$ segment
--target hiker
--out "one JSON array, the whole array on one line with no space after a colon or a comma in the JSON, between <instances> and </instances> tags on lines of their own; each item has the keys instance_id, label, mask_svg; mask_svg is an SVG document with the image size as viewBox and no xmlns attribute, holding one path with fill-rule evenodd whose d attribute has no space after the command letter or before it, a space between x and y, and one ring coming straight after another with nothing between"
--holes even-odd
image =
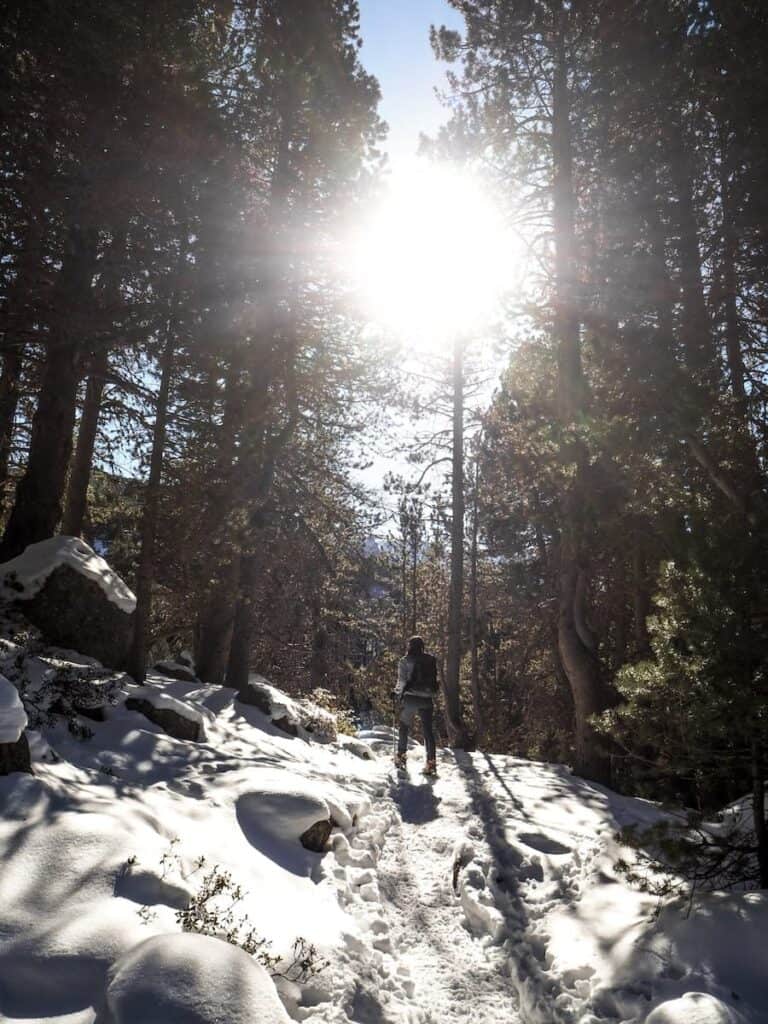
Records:
<instances>
[{"instance_id":1,"label":"hiker","mask_svg":"<svg viewBox=\"0 0 768 1024\"><path fill-rule=\"evenodd\" d=\"M399 662L398 682L393 694L400 703L398 748L395 763L398 769L406 768L406 755L409 730L417 713L421 717L426 751L426 764L423 772L427 775L436 775L436 747L433 726L433 699L438 689L436 660L434 656L425 652L423 639L419 636L412 636L408 642L407 653Z\"/></svg>"}]
</instances>

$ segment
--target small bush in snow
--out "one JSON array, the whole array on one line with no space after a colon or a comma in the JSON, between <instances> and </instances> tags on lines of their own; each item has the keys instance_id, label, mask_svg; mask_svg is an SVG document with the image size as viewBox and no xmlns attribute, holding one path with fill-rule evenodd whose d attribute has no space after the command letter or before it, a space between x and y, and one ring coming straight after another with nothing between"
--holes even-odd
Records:
<instances>
[{"instance_id":1,"label":"small bush in snow","mask_svg":"<svg viewBox=\"0 0 768 1024\"><path fill-rule=\"evenodd\" d=\"M245 914L237 914L237 906L246 894L229 872L214 865L202 878L199 885L186 906L176 912L176 921L183 931L222 939L251 955L275 977L282 977L293 982L305 982L319 973L328 966L328 961L321 959L315 946L300 937L295 940L291 958L285 959L269 952L270 942L261 936ZM182 871L182 860L178 853L178 838L174 838L161 858L161 877L165 878L170 869ZM154 920L155 913L149 906L143 906L138 913L144 924ZM194 873L206 866L206 858L200 855L194 862ZM127 860L124 870L129 870L136 862L135 856Z\"/></svg>"},{"instance_id":2,"label":"small bush in snow","mask_svg":"<svg viewBox=\"0 0 768 1024\"><path fill-rule=\"evenodd\" d=\"M268 970L273 971L281 959L268 952L268 941L259 935L246 916L238 916L235 912L236 905L242 900L244 893L240 885L234 882L231 874L216 866L204 876L198 889L192 896L187 907L176 912L176 919L183 931L222 938L253 956Z\"/></svg>"},{"instance_id":3,"label":"small bush in snow","mask_svg":"<svg viewBox=\"0 0 768 1024\"><path fill-rule=\"evenodd\" d=\"M335 720L335 732L347 735L356 736L357 732L352 712L342 706L340 699L337 695L324 688L315 688L311 694L311 703L307 702L303 706L307 713L309 722L312 726L314 731L321 733L328 732L328 724L324 717L320 722L312 719L312 704L329 713Z\"/></svg>"},{"instance_id":4,"label":"small bush in snow","mask_svg":"<svg viewBox=\"0 0 768 1024\"><path fill-rule=\"evenodd\" d=\"M617 836L618 841L636 851L637 857L633 863L623 860L617 861L616 868L632 885L662 900L687 895L691 901L697 891L758 887L757 846L753 833L739 824L723 825L703 822L700 815L690 812L684 821L662 821L642 830L633 825L624 828Z\"/></svg>"}]
</instances>

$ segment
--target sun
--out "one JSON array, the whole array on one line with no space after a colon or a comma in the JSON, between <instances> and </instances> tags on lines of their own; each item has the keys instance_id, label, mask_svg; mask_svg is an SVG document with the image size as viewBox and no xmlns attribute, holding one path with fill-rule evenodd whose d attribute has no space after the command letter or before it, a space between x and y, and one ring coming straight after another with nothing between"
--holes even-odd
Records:
<instances>
[{"instance_id":1,"label":"sun","mask_svg":"<svg viewBox=\"0 0 768 1024\"><path fill-rule=\"evenodd\" d=\"M404 340L418 348L434 348L450 343L457 333L481 332L491 319L510 278L515 256L514 242L499 211L478 179L454 167L419 161L392 177L382 198L357 227L350 246L352 277L365 315L374 322L401 335Z\"/></svg>"}]
</instances>

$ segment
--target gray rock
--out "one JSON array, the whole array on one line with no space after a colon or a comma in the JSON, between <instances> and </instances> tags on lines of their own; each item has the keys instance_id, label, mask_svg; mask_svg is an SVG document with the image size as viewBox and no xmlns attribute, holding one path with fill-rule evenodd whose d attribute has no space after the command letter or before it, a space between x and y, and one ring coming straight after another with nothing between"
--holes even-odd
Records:
<instances>
[{"instance_id":1,"label":"gray rock","mask_svg":"<svg viewBox=\"0 0 768 1024\"><path fill-rule=\"evenodd\" d=\"M26 734L22 733L17 743L0 743L0 777L17 771L32 774L30 752Z\"/></svg>"},{"instance_id":2,"label":"gray rock","mask_svg":"<svg viewBox=\"0 0 768 1024\"><path fill-rule=\"evenodd\" d=\"M170 709L156 707L150 702L140 698L128 697L125 703L126 708L138 711L172 737L183 740L200 741L204 738L200 724L181 715Z\"/></svg>"},{"instance_id":3,"label":"gray rock","mask_svg":"<svg viewBox=\"0 0 768 1024\"><path fill-rule=\"evenodd\" d=\"M111 668L124 668L132 635L134 615L125 612L108 599L98 584L66 565L58 567L50 574L40 590L33 598L24 601L21 607L26 618L39 628L46 641L67 648L71 648L95 658Z\"/></svg>"},{"instance_id":4,"label":"gray rock","mask_svg":"<svg viewBox=\"0 0 768 1024\"><path fill-rule=\"evenodd\" d=\"M321 853L325 851L326 845L330 836L333 825L332 820L320 820L308 828L300 837L301 844L307 849L313 852Z\"/></svg>"},{"instance_id":5,"label":"gray rock","mask_svg":"<svg viewBox=\"0 0 768 1024\"><path fill-rule=\"evenodd\" d=\"M254 681L250 681L238 691L237 700L244 704L255 707L270 717L272 710L271 699L269 691L258 683Z\"/></svg>"},{"instance_id":6,"label":"gray rock","mask_svg":"<svg viewBox=\"0 0 768 1024\"><path fill-rule=\"evenodd\" d=\"M163 661L154 664L154 671L167 677L173 678L181 681L196 682L197 678L191 667L181 663Z\"/></svg>"},{"instance_id":7,"label":"gray rock","mask_svg":"<svg viewBox=\"0 0 768 1024\"><path fill-rule=\"evenodd\" d=\"M292 721L286 716L271 720L273 725L288 735L294 737L299 737L298 728L296 723Z\"/></svg>"}]
</instances>

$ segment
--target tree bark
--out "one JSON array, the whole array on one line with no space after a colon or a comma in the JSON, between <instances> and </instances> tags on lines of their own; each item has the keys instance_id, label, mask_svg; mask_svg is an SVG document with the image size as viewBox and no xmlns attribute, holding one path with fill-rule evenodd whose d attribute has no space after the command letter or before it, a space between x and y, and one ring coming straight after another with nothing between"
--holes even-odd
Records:
<instances>
[{"instance_id":1,"label":"tree bark","mask_svg":"<svg viewBox=\"0 0 768 1024\"><path fill-rule=\"evenodd\" d=\"M460 696L460 678L464 568L464 383L463 338L457 336L454 343L452 376L453 380L452 494L451 551L446 664L444 687L446 715L452 746L466 749L468 737L463 720Z\"/></svg>"},{"instance_id":2,"label":"tree bark","mask_svg":"<svg viewBox=\"0 0 768 1024\"><path fill-rule=\"evenodd\" d=\"M24 322L23 311L29 306L35 283L35 274L41 263L40 247L42 232L40 221L33 217L29 223L14 280L9 287L2 311L2 336L3 368L0 380L0 511L4 508L5 490L7 484L15 421L18 404L25 346L20 328Z\"/></svg>"},{"instance_id":3,"label":"tree bark","mask_svg":"<svg viewBox=\"0 0 768 1024\"><path fill-rule=\"evenodd\" d=\"M582 441L563 441L562 461L575 467L573 479L565 483L561 501L562 525L560 543L558 605L558 648L573 696L575 716L575 770L578 774L601 781L609 781L610 762L599 746L588 718L610 706L610 692L601 679L600 667L586 617L585 603L588 586L583 520L584 465L587 456ZM577 303L575 214L570 100L565 40L568 11L564 4L558 4L554 59L552 104L553 220L555 247L554 317L553 327L557 350L559 417L566 432L577 422L586 405L586 389L581 360L580 325Z\"/></svg>"},{"instance_id":4,"label":"tree bark","mask_svg":"<svg viewBox=\"0 0 768 1024\"><path fill-rule=\"evenodd\" d=\"M61 531L65 535L80 536L87 509L87 496L102 400L109 363L109 352L113 317L109 317L109 337L97 339L92 353L74 456L70 471ZM104 269L101 275L101 305L108 314L116 309L119 303L123 261L125 256L126 234L125 229L115 232L108 254L104 259Z\"/></svg>"},{"instance_id":5,"label":"tree bark","mask_svg":"<svg viewBox=\"0 0 768 1024\"><path fill-rule=\"evenodd\" d=\"M738 247L734 222L734 213L729 172L730 161L727 141L723 140L721 147L720 174L720 193L722 217L724 311L726 356L732 391L743 420L747 417L745 378L745 369L741 341L741 334L737 300L738 284L736 265L737 251Z\"/></svg>"},{"instance_id":6,"label":"tree bark","mask_svg":"<svg viewBox=\"0 0 768 1024\"><path fill-rule=\"evenodd\" d=\"M23 346L8 341L6 334L2 375L0 379L0 513L4 507L5 491L8 480L9 467L13 436L13 432L19 396L19 389L23 360Z\"/></svg>"},{"instance_id":7,"label":"tree bark","mask_svg":"<svg viewBox=\"0 0 768 1024\"><path fill-rule=\"evenodd\" d=\"M109 360L108 349L104 346L99 348L91 361L75 450L67 488L65 507L61 528L63 534L71 536L80 536L87 509L87 496L102 400Z\"/></svg>"},{"instance_id":8,"label":"tree bark","mask_svg":"<svg viewBox=\"0 0 768 1024\"><path fill-rule=\"evenodd\" d=\"M651 648L647 624L647 620L650 613L651 605L647 574L647 565L643 540L641 536L635 535L632 557L633 631L634 635L635 655L639 660L645 658L650 654Z\"/></svg>"},{"instance_id":9,"label":"tree bark","mask_svg":"<svg viewBox=\"0 0 768 1024\"><path fill-rule=\"evenodd\" d=\"M683 315L680 334L687 368L696 376L712 370L715 355L710 321L706 305L701 269L701 257L695 208L693 196L693 170L690 157L684 145L677 136L672 146L670 166L677 199L678 235L678 245L683 308Z\"/></svg>"},{"instance_id":10,"label":"tree bark","mask_svg":"<svg viewBox=\"0 0 768 1024\"><path fill-rule=\"evenodd\" d=\"M476 746L481 748L484 734L484 718L480 685L478 622L478 596L479 582L478 577L479 563L478 554L479 508L478 492L479 484L479 460L476 456L472 504L472 528L470 552L470 629L471 689L473 705L475 733L474 740Z\"/></svg>"},{"instance_id":11,"label":"tree bark","mask_svg":"<svg viewBox=\"0 0 768 1024\"><path fill-rule=\"evenodd\" d=\"M159 510L160 488L162 476L170 396L176 345L175 309L167 323L163 350L161 358L161 377L157 400L149 471L140 531L140 553L135 585L137 602L135 614L133 639L129 659L129 670L136 682L143 682L146 676L148 639L154 571L154 552Z\"/></svg>"},{"instance_id":12,"label":"tree bark","mask_svg":"<svg viewBox=\"0 0 768 1024\"><path fill-rule=\"evenodd\" d=\"M763 749L759 740L755 739L752 744L752 805L756 842L760 885L761 889L768 889L768 828L766 824L765 803L765 766L762 754Z\"/></svg>"},{"instance_id":13,"label":"tree bark","mask_svg":"<svg viewBox=\"0 0 768 1024\"><path fill-rule=\"evenodd\" d=\"M0 560L5 561L18 555L29 545L52 536L61 518L62 502L72 447L82 346L76 324L81 323L91 288L96 256L96 234L74 224L70 229L66 252L57 290L56 312L59 322L55 337L51 337L46 346L46 356L37 408L33 417L31 439L26 470L18 485L15 502L0 546Z\"/></svg>"},{"instance_id":14,"label":"tree bark","mask_svg":"<svg viewBox=\"0 0 768 1024\"><path fill-rule=\"evenodd\" d=\"M234 688L240 693L247 685L250 672L250 659L252 639L253 615L253 598L257 577L258 563L255 555L245 552L240 555L237 605L234 613L232 633L225 678L225 686Z\"/></svg>"}]
</instances>

